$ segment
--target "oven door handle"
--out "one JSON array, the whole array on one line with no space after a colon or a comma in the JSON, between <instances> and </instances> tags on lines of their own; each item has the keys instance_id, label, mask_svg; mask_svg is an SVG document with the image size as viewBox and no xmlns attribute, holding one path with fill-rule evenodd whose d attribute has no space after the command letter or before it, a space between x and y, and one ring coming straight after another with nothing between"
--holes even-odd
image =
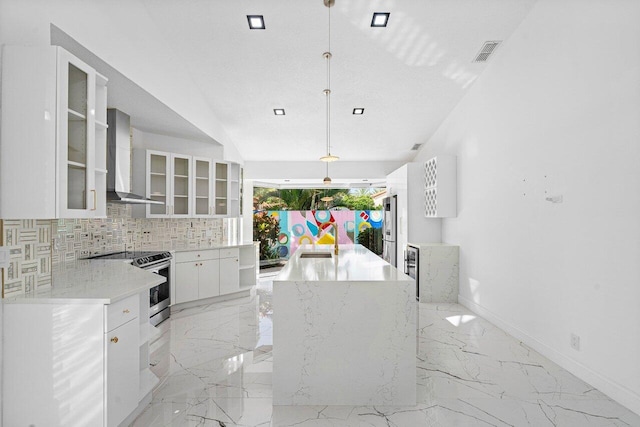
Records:
<instances>
[{"instance_id":1,"label":"oven door handle","mask_svg":"<svg viewBox=\"0 0 640 427\"><path fill-rule=\"evenodd\" d=\"M143 269L153 273L155 274L159 274L160 270L161 270L170 266L172 262L168 261L163 261L165 262L144 267L142 267Z\"/></svg>"}]
</instances>

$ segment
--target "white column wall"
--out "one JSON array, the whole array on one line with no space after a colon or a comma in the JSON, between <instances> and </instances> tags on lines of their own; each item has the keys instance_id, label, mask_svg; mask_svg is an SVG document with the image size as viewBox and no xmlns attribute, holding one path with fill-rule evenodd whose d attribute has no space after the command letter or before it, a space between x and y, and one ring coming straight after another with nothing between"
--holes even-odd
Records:
<instances>
[{"instance_id":1,"label":"white column wall","mask_svg":"<svg viewBox=\"0 0 640 427\"><path fill-rule=\"evenodd\" d=\"M460 245L460 300L634 411L640 414L640 282L640 2L628 0L540 0L510 39L501 46L483 74L415 159L424 160L441 153L458 155L458 218L443 220L443 242ZM580 335L580 351L570 347L570 333ZM550 203L545 197L563 196L563 203Z\"/></svg>"}]
</instances>

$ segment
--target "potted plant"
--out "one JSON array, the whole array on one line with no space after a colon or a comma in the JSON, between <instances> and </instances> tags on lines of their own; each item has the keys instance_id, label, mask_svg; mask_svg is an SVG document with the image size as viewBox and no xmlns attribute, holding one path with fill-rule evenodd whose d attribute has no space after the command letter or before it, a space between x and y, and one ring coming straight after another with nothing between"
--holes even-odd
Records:
<instances>
[{"instance_id":1,"label":"potted plant","mask_svg":"<svg viewBox=\"0 0 640 427\"><path fill-rule=\"evenodd\" d=\"M279 223L277 219L269 215L264 211L260 212L254 213L253 222L254 239L260 241L260 264L263 265L271 264L280 259L275 248L280 231Z\"/></svg>"}]
</instances>

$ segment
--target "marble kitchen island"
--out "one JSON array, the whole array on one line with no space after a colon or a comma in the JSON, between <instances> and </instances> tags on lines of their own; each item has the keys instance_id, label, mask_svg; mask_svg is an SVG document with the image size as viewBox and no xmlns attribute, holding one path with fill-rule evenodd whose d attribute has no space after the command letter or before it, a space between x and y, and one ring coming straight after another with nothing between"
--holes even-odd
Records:
<instances>
[{"instance_id":1,"label":"marble kitchen island","mask_svg":"<svg viewBox=\"0 0 640 427\"><path fill-rule=\"evenodd\" d=\"M333 255L333 246L319 245L306 245L299 248L273 282L273 341L273 404L278 405L405 405L412 406L416 404L416 300L413 280L361 245L341 245L339 255ZM329 253L329 258L301 258L304 253Z\"/></svg>"}]
</instances>

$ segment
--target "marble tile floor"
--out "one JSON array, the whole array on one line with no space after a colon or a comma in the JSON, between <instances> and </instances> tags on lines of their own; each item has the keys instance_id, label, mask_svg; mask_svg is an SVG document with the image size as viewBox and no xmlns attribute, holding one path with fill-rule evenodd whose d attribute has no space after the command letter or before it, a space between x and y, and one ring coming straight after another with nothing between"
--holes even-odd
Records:
<instances>
[{"instance_id":1,"label":"marble tile floor","mask_svg":"<svg viewBox=\"0 0 640 427\"><path fill-rule=\"evenodd\" d=\"M152 402L134 422L133 426L406 426L640 426L640 417L628 410L491 324L458 304L419 304L418 359L418 404L414 407L272 406L271 374L272 370L271 277L262 277L255 297L202 306L172 313L172 318L162 325L165 331L162 337L152 345L152 368L162 379L155 391Z\"/></svg>"}]
</instances>

